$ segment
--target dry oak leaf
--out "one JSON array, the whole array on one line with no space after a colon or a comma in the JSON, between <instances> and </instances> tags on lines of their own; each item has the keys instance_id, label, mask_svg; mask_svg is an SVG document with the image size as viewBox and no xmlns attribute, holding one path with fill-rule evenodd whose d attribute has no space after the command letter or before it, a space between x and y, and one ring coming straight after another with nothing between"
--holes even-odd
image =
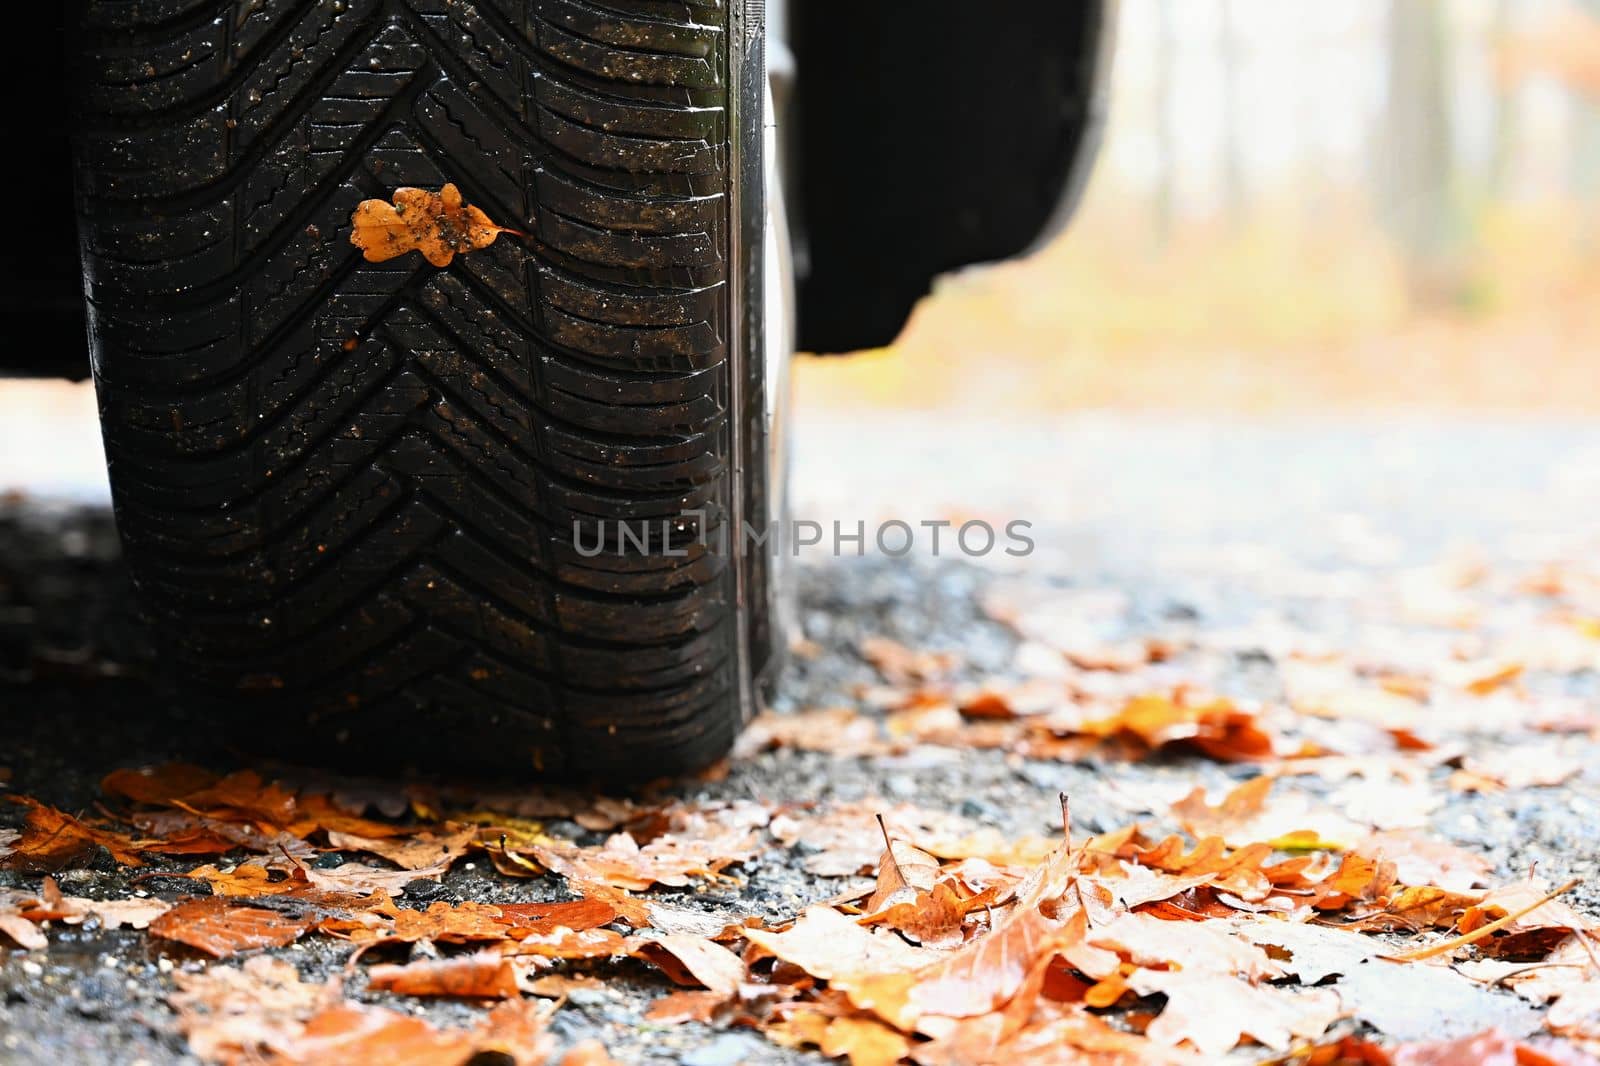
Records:
<instances>
[{"instance_id":1,"label":"dry oak leaf","mask_svg":"<svg viewBox=\"0 0 1600 1066\"><path fill-rule=\"evenodd\" d=\"M148 898L135 898L116 900L99 900L63 896L53 878L46 876L38 894L16 891L0 891L0 932L6 932L24 948L42 948L46 946L42 933L25 929L28 923L58 921L77 926L93 916L106 929L124 928L143 929L172 906L164 901Z\"/></svg>"},{"instance_id":2,"label":"dry oak leaf","mask_svg":"<svg viewBox=\"0 0 1600 1066\"><path fill-rule=\"evenodd\" d=\"M578 932L608 924L619 917L619 910L611 903L599 898L584 897L576 900L546 903L498 904L500 919L510 927L510 934L514 939L532 935L546 935L563 928Z\"/></svg>"},{"instance_id":3,"label":"dry oak leaf","mask_svg":"<svg viewBox=\"0 0 1600 1066\"><path fill-rule=\"evenodd\" d=\"M861 716L851 707L831 707L787 713L764 712L753 719L743 732L737 744L736 754L744 759L766 750L785 749L833 754L841 757L880 754L888 749L881 738L878 721Z\"/></svg>"},{"instance_id":4,"label":"dry oak leaf","mask_svg":"<svg viewBox=\"0 0 1600 1066\"><path fill-rule=\"evenodd\" d=\"M1545 1041L1534 1042L1522 1041L1497 1028L1470 1036L1447 1040L1403 1044L1391 1050L1389 1061L1394 1066L1595 1066L1599 1060L1573 1047Z\"/></svg>"},{"instance_id":5,"label":"dry oak leaf","mask_svg":"<svg viewBox=\"0 0 1600 1066\"><path fill-rule=\"evenodd\" d=\"M149 930L152 936L182 943L217 958L225 958L249 950L285 946L297 939L311 928L313 921L310 917L292 917L277 911L237 905L215 897L208 897L181 902L150 923Z\"/></svg>"},{"instance_id":6,"label":"dry oak leaf","mask_svg":"<svg viewBox=\"0 0 1600 1066\"><path fill-rule=\"evenodd\" d=\"M460 903L435 902L424 911L397 908L386 913L390 924L380 927L366 927L350 930L348 938L357 943L411 943L424 940L448 943L489 942L510 940L513 927L503 916L500 907L468 900Z\"/></svg>"},{"instance_id":7,"label":"dry oak leaf","mask_svg":"<svg viewBox=\"0 0 1600 1066\"><path fill-rule=\"evenodd\" d=\"M740 958L727 948L703 937L684 935L666 935L632 942L631 954L655 965L677 984L702 987L725 996L735 995L746 978L746 968Z\"/></svg>"},{"instance_id":8,"label":"dry oak leaf","mask_svg":"<svg viewBox=\"0 0 1600 1066\"><path fill-rule=\"evenodd\" d=\"M575 1045L566 1052L561 1059L559 1066L619 1066L599 1040L590 1039Z\"/></svg>"},{"instance_id":9,"label":"dry oak leaf","mask_svg":"<svg viewBox=\"0 0 1600 1066\"><path fill-rule=\"evenodd\" d=\"M463 855L477 838L478 830L475 826L457 826L448 824L436 830L423 830L411 836L378 838L337 831L328 831L328 843L336 849L362 851L377 855L408 871L415 871L447 865Z\"/></svg>"},{"instance_id":10,"label":"dry oak leaf","mask_svg":"<svg viewBox=\"0 0 1600 1066\"><path fill-rule=\"evenodd\" d=\"M535 846L527 851L544 867L574 881L597 882L632 891L643 891L657 884L673 887L687 886L693 878L715 878L728 866L746 861L756 854L759 842L754 827L767 824L768 812L754 804L738 804L711 810L679 810L667 814L672 829L641 846L630 832L613 833L599 849L566 843Z\"/></svg>"},{"instance_id":11,"label":"dry oak leaf","mask_svg":"<svg viewBox=\"0 0 1600 1066\"><path fill-rule=\"evenodd\" d=\"M329 990L321 986L304 983L292 963L259 955L244 962L241 967L213 966L194 974L179 970L173 975L177 990L168 998L178 1017L178 1027L196 1056L206 1062L234 1062L254 1059L261 1050L292 1040Z\"/></svg>"},{"instance_id":12,"label":"dry oak leaf","mask_svg":"<svg viewBox=\"0 0 1600 1066\"><path fill-rule=\"evenodd\" d=\"M806 1010L796 1012L766 1032L769 1037L787 1046L816 1045L827 1057L848 1058L851 1066L891 1066L902 1061L911 1052L911 1043L905 1036L873 1018L857 1016L831 1017L818 1011Z\"/></svg>"},{"instance_id":13,"label":"dry oak leaf","mask_svg":"<svg viewBox=\"0 0 1600 1066\"><path fill-rule=\"evenodd\" d=\"M48 947L48 940L32 918L24 916L25 910L38 901L32 894L13 890L0 890L0 934L14 942L17 946L26 950L41 950Z\"/></svg>"},{"instance_id":14,"label":"dry oak leaf","mask_svg":"<svg viewBox=\"0 0 1600 1066\"><path fill-rule=\"evenodd\" d=\"M1231 976L1183 971L1138 970L1130 979L1130 985L1143 996L1162 992L1168 1000L1160 1015L1145 1029L1148 1038L1169 1046L1188 1044L1211 1061L1219 1059L1248 1036L1269 1049L1281 1052L1288 1050L1296 1038L1307 1040L1319 1039L1342 1012L1339 994L1325 989L1292 989L1256 985Z\"/></svg>"},{"instance_id":15,"label":"dry oak leaf","mask_svg":"<svg viewBox=\"0 0 1600 1066\"><path fill-rule=\"evenodd\" d=\"M1216 835L1235 847L1259 842L1285 850L1328 849L1341 850L1358 842L1367 834L1365 829L1333 810L1314 810L1307 796L1297 793L1281 794L1267 801L1277 779L1263 774L1234 787L1217 805L1207 804L1205 789L1198 787L1171 807L1186 830L1197 837Z\"/></svg>"},{"instance_id":16,"label":"dry oak leaf","mask_svg":"<svg viewBox=\"0 0 1600 1066\"><path fill-rule=\"evenodd\" d=\"M1182 692L1171 694L1151 694L1133 698L1116 714L1108 718L1082 723L1075 731L1103 738L1123 737L1135 740L1151 752L1176 743L1191 746L1212 758L1224 761L1247 761L1271 758L1275 752L1274 739L1255 724L1255 715L1222 698L1199 704L1190 703Z\"/></svg>"},{"instance_id":17,"label":"dry oak leaf","mask_svg":"<svg viewBox=\"0 0 1600 1066\"><path fill-rule=\"evenodd\" d=\"M1082 943L1087 920L1086 908L1069 903L1065 896L1074 881L1080 855L1066 840L1016 888L1017 904L984 935L952 951L937 954L935 961L914 971L867 971L844 981L832 980L859 1008L870 1010L903 1031L923 1028L924 1017L935 1016L944 1021L933 1028L947 1028L949 1018L971 1017L997 1010L1018 994L1036 967L1050 956ZM1078 892L1077 900L1087 902L1085 893Z\"/></svg>"},{"instance_id":18,"label":"dry oak leaf","mask_svg":"<svg viewBox=\"0 0 1600 1066\"><path fill-rule=\"evenodd\" d=\"M869 637L862 641L859 650L863 658L877 669L881 676L892 685L905 686L942 679L948 676L960 665L961 657L955 652L917 652L891 639L882 637Z\"/></svg>"},{"instance_id":19,"label":"dry oak leaf","mask_svg":"<svg viewBox=\"0 0 1600 1066\"><path fill-rule=\"evenodd\" d=\"M1412 830L1400 829L1375 832L1357 844L1354 850L1362 854L1386 859L1395 863L1397 880L1408 885L1432 885L1458 892L1464 892L1486 885L1491 866L1484 856L1453 844L1424 837Z\"/></svg>"},{"instance_id":20,"label":"dry oak leaf","mask_svg":"<svg viewBox=\"0 0 1600 1066\"><path fill-rule=\"evenodd\" d=\"M384 1063L390 1066L433 1066L437 1064L464 1064L481 1056L486 1061L510 1061L519 1066L542 1066L549 1058L555 1043L546 1030L549 1014L536 1000L513 1000L497 1006L470 1030L438 1029L424 1019L384 1009L349 1004L332 1007L311 1017L297 1034L271 1043L265 1061L273 1066L346 1066L353 1063Z\"/></svg>"},{"instance_id":21,"label":"dry oak leaf","mask_svg":"<svg viewBox=\"0 0 1600 1066\"><path fill-rule=\"evenodd\" d=\"M434 267L447 267L455 255L489 247L501 232L512 232L495 225L481 209L464 203L456 184L446 183L438 193L411 187L396 188L390 203L380 199L363 200L352 214L351 244L362 249L366 261L382 262L416 250Z\"/></svg>"},{"instance_id":22,"label":"dry oak leaf","mask_svg":"<svg viewBox=\"0 0 1600 1066\"><path fill-rule=\"evenodd\" d=\"M1138 1034L1115 1028L1076 1005L1036 1011L1021 1029L1007 1032L1002 1014L985 1015L963 1021L949 1033L932 1042L914 1046L910 1057L923 1066L1139 1066L1197 1066L1203 1060L1189 1051L1161 1046Z\"/></svg>"},{"instance_id":23,"label":"dry oak leaf","mask_svg":"<svg viewBox=\"0 0 1600 1066\"><path fill-rule=\"evenodd\" d=\"M904 841L895 841L891 839L886 823L880 813L876 819L884 838L885 848L880 858L875 890L864 906L869 915L900 903L915 902L919 893L929 891L938 879L940 863L933 856Z\"/></svg>"},{"instance_id":24,"label":"dry oak leaf","mask_svg":"<svg viewBox=\"0 0 1600 1066\"><path fill-rule=\"evenodd\" d=\"M520 996L516 970L512 963L498 952L490 950L441 959L421 959L401 965L383 964L372 967L368 972L370 989L424 997L487 998L510 999Z\"/></svg>"},{"instance_id":25,"label":"dry oak leaf","mask_svg":"<svg viewBox=\"0 0 1600 1066\"><path fill-rule=\"evenodd\" d=\"M96 847L104 847L119 864L138 867L144 864L138 853L142 844L124 834L91 826L72 816L27 797L10 796L6 798L27 808L21 835L7 857L7 865L17 869L55 871L71 865Z\"/></svg>"}]
</instances>

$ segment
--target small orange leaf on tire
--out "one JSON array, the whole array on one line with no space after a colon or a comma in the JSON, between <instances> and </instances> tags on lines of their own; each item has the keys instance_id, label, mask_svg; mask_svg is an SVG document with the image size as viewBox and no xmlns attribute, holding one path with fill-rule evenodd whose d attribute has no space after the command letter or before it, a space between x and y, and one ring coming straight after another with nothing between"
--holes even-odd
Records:
<instances>
[{"instance_id":1,"label":"small orange leaf on tire","mask_svg":"<svg viewBox=\"0 0 1600 1066\"><path fill-rule=\"evenodd\" d=\"M379 199L368 199L359 204L352 215L351 243L363 250L366 261L383 262L414 250L419 251L429 263L437 267L447 267L456 254L478 250L490 246L501 232L514 232L495 225L481 209L464 203L460 191L453 183L446 183L438 193L405 186L394 191L392 203Z\"/></svg>"}]
</instances>

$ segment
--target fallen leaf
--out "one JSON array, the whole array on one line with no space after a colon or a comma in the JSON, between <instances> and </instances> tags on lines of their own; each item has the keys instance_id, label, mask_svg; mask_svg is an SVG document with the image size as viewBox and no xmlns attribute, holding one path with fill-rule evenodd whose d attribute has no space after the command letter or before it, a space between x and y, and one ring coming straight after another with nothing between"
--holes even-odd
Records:
<instances>
[{"instance_id":1,"label":"fallen leaf","mask_svg":"<svg viewBox=\"0 0 1600 1066\"><path fill-rule=\"evenodd\" d=\"M564 1054L560 1061L560 1066L618 1066L603 1044L597 1040L591 1039L575 1045Z\"/></svg>"},{"instance_id":2,"label":"fallen leaf","mask_svg":"<svg viewBox=\"0 0 1600 1066\"><path fill-rule=\"evenodd\" d=\"M213 966L197 972L176 971L172 977L177 989L168 999L177 1014L177 1025L195 1056L206 1062L252 1060L269 1048L276 1048L293 1039L328 991L322 986L302 982L294 965L282 960L260 955L245 961L241 967Z\"/></svg>"},{"instance_id":3,"label":"fallen leaf","mask_svg":"<svg viewBox=\"0 0 1600 1066\"><path fill-rule=\"evenodd\" d=\"M1205 789L1197 788L1171 807L1188 831L1196 836L1219 836L1229 844L1271 843L1274 847L1295 849L1348 847L1366 836L1366 831L1333 810L1312 810L1308 798L1298 793L1276 796L1271 804L1266 801L1276 782L1272 776L1262 775L1251 779L1234 788L1216 805L1207 804Z\"/></svg>"},{"instance_id":4,"label":"fallen leaf","mask_svg":"<svg viewBox=\"0 0 1600 1066\"><path fill-rule=\"evenodd\" d=\"M57 871L75 863L96 847L104 847L119 864L137 867L143 865L138 842L124 834L91 826L70 815L26 797L8 795L9 800L27 808L21 835L11 849L7 862L13 868L36 871Z\"/></svg>"},{"instance_id":5,"label":"fallen leaf","mask_svg":"<svg viewBox=\"0 0 1600 1066\"><path fill-rule=\"evenodd\" d=\"M512 999L520 995L516 972L511 962L499 953L492 951L481 951L476 953L441 959L421 959L401 965L378 964L368 971L369 989L406 995L427 997L488 998Z\"/></svg>"},{"instance_id":6,"label":"fallen leaf","mask_svg":"<svg viewBox=\"0 0 1600 1066\"><path fill-rule=\"evenodd\" d=\"M1318 1040L1341 1012L1340 996L1326 989L1291 989L1253 984L1232 976L1182 971L1139 970L1129 982L1140 994L1162 993L1167 1003L1145 1032L1152 1041L1170 1046L1187 1044L1214 1062L1248 1037L1274 1051L1286 1051L1295 1040Z\"/></svg>"},{"instance_id":7,"label":"fallen leaf","mask_svg":"<svg viewBox=\"0 0 1600 1066\"><path fill-rule=\"evenodd\" d=\"M699 985L714 993L730 996L737 992L746 975L746 968L740 958L728 949L708 939L684 935L665 935L635 943L631 954L652 963L676 983L686 985Z\"/></svg>"},{"instance_id":8,"label":"fallen leaf","mask_svg":"<svg viewBox=\"0 0 1600 1066\"><path fill-rule=\"evenodd\" d=\"M313 1066L341 1066L348 1063L464 1063L479 1057L494 1056L528 1066L546 1063L555 1043L546 1032L548 1013L537 1001L517 1000L498 1005L469 1030L438 1029L424 1019L376 1007L349 1005L333 1006L310 1017L296 1035L273 1042L267 1061L275 1066L306 1064Z\"/></svg>"},{"instance_id":9,"label":"fallen leaf","mask_svg":"<svg viewBox=\"0 0 1600 1066\"><path fill-rule=\"evenodd\" d=\"M878 722L861 716L851 707L832 707L786 713L767 711L754 718L741 734L735 752L743 759L762 751L778 749L818 752L850 757L883 753L887 746L881 738Z\"/></svg>"},{"instance_id":10,"label":"fallen leaf","mask_svg":"<svg viewBox=\"0 0 1600 1066\"><path fill-rule=\"evenodd\" d=\"M898 903L914 902L918 893L932 888L938 876L940 866L937 859L907 842L892 840L883 817L880 813L876 819L884 841L884 851L880 857L876 889L865 905L867 912L873 913Z\"/></svg>"},{"instance_id":11,"label":"fallen leaf","mask_svg":"<svg viewBox=\"0 0 1600 1066\"><path fill-rule=\"evenodd\" d=\"M891 685L910 686L925 682L940 680L951 674L960 664L960 656L952 652L921 652L915 651L896 641L882 637L869 637L861 642L860 653Z\"/></svg>"},{"instance_id":12,"label":"fallen leaf","mask_svg":"<svg viewBox=\"0 0 1600 1066\"><path fill-rule=\"evenodd\" d=\"M1397 880L1409 885L1434 885L1462 893L1483 885L1492 865L1483 855L1449 843L1426 838L1412 830L1391 830L1373 833L1357 844L1354 850L1362 854L1395 862Z\"/></svg>"},{"instance_id":13,"label":"fallen leaf","mask_svg":"<svg viewBox=\"0 0 1600 1066\"><path fill-rule=\"evenodd\" d=\"M328 832L328 844L337 849L363 851L377 855L408 871L446 867L464 854L476 839L479 831L475 826L453 826L448 824L436 830L424 830L408 837L392 837L376 838L335 831Z\"/></svg>"},{"instance_id":14,"label":"fallen leaf","mask_svg":"<svg viewBox=\"0 0 1600 1066\"><path fill-rule=\"evenodd\" d=\"M1225 925L1254 944L1275 946L1275 965L1305 986L1324 985L1338 994L1346 1010L1394 1040L1412 1041L1459 1037L1497 1026L1512 1032L1529 1033L1539 1024L1538 1015L1525 1004L1441 966L1396 964L1380 958L1387 945L1355 932L1306 923L1296 923L1267 918L1240 917Z\"/></svg>"},{"instance_id":15,"label":"fallen leaf","mask_svg":"<svg viewBox=\"0 0 1600 1066\"><path fill-rule=\"evenodd\" d=\"M1190 746L1213 758L1226 761L1246 761L1270 758L1275 752L1274 739L1255 724L1255 715L1239 708L1223 698L1203 703L1191 703L1182 693L1143 695L1130 700L1112 717L1081 723L1076 732L1102 738L1121 737L1134 740L1146 750L1153 751L1175 744Z\"/></svg>"},{"instance_id":16,"label":"fallen leaf","mask_svg":"<svg viewBox=\"0 0 1600 1066\"><path fill-rule=\"evenodd\" d=\"M310 918L289 916L276 911L233 904L223 899L209 897L186 901L171 908L151 923L148 930L152 936L182 943L217 958L225 958L246 951L270 947L280 947L293 942L310 929L313 923Z\"/></svg>"},{"instance_id":17,"label":"fallen leaf","mask_svg":"<svg viewBox=\"0 0 1600 1066\"><path fill-rule=\"evenodd\" d=\"M563 928L575 931L580 931L606 925L619 917L619 912L613 904L597 898L588 897L575 900L547 903L498 904L500 919L508 925L514 938L530 935L544 935Z\"/></svg>"},{"instance_id":18,"label":"fallen leaf","mask_svg":"<svg viewBox=\"0 0 1600 1066\"><path fill-rule=\"evenodd\" d=\"M700 989L676 991L653 1000L646 1013L646 1018L651 1021L666 1024L675 1024L689 1021L707 1023L713 1021L719 1012L730 1003L728 994Z\"/></svg>"},{"instance_id":19,"label":"fallen leaf","mask_svg":"<svg viewBox=\"0 0 1600 1066\"><path fill-rule=\"evenodd\" d=\"M563 843L532 847L528 852L542 866L572 880L601 883L628 890L641 891L658 884L673 887L686 886L692 879L717 877L727 866L746 861L756 854L759 841L752 827L766 822L768 814L751 803L712 810L685 810L672 813L673 831L661 835L641 846L630 832L614 833L598 848Z\"/></svg>"},{"instance_id":20,"label":"fallen leaf","mask_svg":"<svg viewBox=\"0 0 1600 1066\"><path fill-rule=\"evenodd\" d=\"M391 203L380 199L369 199L361 202L352 215L351 244L363 250L365 260L381 263L416 249L434 267L447 267L456 254L479 250L492 244L499 234L508 231L493 224L485 213L477 207L465 204L459 191L453 183L446 183L438 193L404 186L395 190Z\"/></svg>"},{"instance_id":21,"label":"fallen leaf","mask_svg":"<svg viewBox=\"0 0 1600 1066\"><path fill-rule=\"evenodd\" d=\"M1392 1049L1390 1055L1394 1066L1565 1066L1591 1066L1597 1060L1574 1049L1548 1044L1542 1046L1522 1041L1496 1027L1473 1035L1447 1040L1406 1043Z\"/></svg>"}]
</instances>

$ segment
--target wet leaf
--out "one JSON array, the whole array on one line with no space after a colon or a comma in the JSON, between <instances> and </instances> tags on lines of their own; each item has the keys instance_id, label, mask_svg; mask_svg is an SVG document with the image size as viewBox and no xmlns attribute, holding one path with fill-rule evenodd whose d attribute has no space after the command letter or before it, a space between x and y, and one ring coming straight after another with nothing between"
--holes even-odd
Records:
<instances>
[{"instance_id":1,"label":"wet leaf","mask_svg":"<svg viewBox=\"0 0 1600 1066\"><path fill-rule=\"evenodd\" d=\"M446 825L437 830L424 830L408 836L372 838L334 830L328 833L329 844L336 849L364 851L381 857L408 871L446 867L465 853L477 837L478 831L475 826L454 826Z\"/></svg>"},{"instance_id":2,"label":"wet leaf","mask_svg":"<svg viewBox=\"0 0 1600 1066\"><path fill-rule=\"evenodd\" d=\"M515 967L503 955L493 951L481 951L476 953L441 959L421 959L402 965L376 965L368 971L369 989L422 997L489 998L512 999L520 995Z\"/></svg>"},{"instance_id":3,"label":"wet leaf","mask_svg":"<svg viewBox=\"0 0 1600 1066\"><path fill-rule=\"evenodd\" d=\"M677 984L703 987L710 991L726 996L732 996L744 981L746 972L744 963L730 950L708 939L684 935L667 935L637 942L632 951L635 956L651 962Z\"/></svg>"},{"instance_id":4,"label":"wet leaf","mask_svg":"<svg viewBox=\"0 0 1600 1066\"><path fill-rule=\"evenodd\" d=\"M496 225L477 207L465 204L457 187L447 182L438 193L411 187L396 188L391 202L378 199L362 200L352 215L351 243L363 251L365 260L382 262L416 250L434 267L447 267L455 255L482 249L492 244L499 234L508 231Z\"/></svg>"},{"instance_id":5,"label":"wet leaf","mask_svg":"<svg viewBox=\"0 0 1600 1066\"><path fill-rule=\"evenodd\" d=\"M376 1007L341 1005L326 1009L310 1017L296 1035L273 1043L270 1064L287 1064L402 1063L464 1063L478 1056L501 1056L521 1066L536 1066L547 1061L555 1043L546 1031L548 1015L536 1000L501 1003L470 1030L440 1029L420 1018Z\"/></svg>"},{"instance_id":6,"label":"wet leaf","mask_svg":"<svg viewBox=\"0 0 1600 1066\"><path fill-rule=\"evenodd\" d=\"M6 798L27 808L22 831L6 860L13 868L37 871L58 871L77 862L97 847L104 847L118 863L135 867L143 865L138 842L124 834L91 826L70 815L26 797L10 796Z\"/></svg>"},{"instance_id":7,"label":"wet leaf","mask_svg":"<svg viewBox=\"0 0 1600 1066\"><path fill-rule=\"evenodd\" d=\"M914 902L919 893L931 889L938 877L939 863L934 857L905 841L893 841L881 813L877 818L877 824L883 836L885 848L880 858L875 891L865 904L867 912L873 913L898 903Z\"/></svg>"},{"instance_id":8,"label":"wet leaf","mask_svg":"<svg viewBox=\"0 0 1600 1066\"><path fill-rule=\"evenodd\" d=\"M290 916L277 911L240 905L212 897L191 900L178 904L153 921L148 928L152 936L182 943L217 958L225 958L245 951L284 946L296 940L310 929L313 923L310 918Z\"/></svg>"},{"instance_id":9,"label":"wet leaf","mask_svg":"<svg viewBox=\"0 0 1600 1066\"><path fill-rule=\"evenodd\" d=\"M177 990L168 999L177 1014L179 1027L195 1056L207 1062L252 1059L293 1039L328 992L321 986L302 982L295 966L283 960L260 956L245 961L241 966L216 966L197 972L176 971L173 976Z\"/></svg>"}]
</instances>

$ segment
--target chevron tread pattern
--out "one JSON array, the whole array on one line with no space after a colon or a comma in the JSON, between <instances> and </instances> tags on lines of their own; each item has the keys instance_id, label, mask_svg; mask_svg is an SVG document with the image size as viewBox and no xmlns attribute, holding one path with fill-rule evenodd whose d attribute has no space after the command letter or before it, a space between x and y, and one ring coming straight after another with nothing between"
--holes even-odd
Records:
<instances>
[{"instance_id":1,"label":"chevron tread pattern","mask_svg":"<svg viewBox=\"0 0 1600 1066\"><path fill-rule=\"evenodd\" d=\"M726 750L739 721L733 567L678 523L676 551L663 551L662 524L697 510L713 538L728 522L733 494L728 340L729 154L727 11L721 0L83 0L79 40L84 126L78 141L80 208L97 381L117 513L131 570L183 683L251 730L267 727L292 748L552 774L651 776L703 764ZM360 200L451 181L499 223L528 231L436 270L414 255L372 265L348 244L349 215ZM613 550L589 559L575 549L574 529L592 546L602 528ZM650 532L648 551L618 528Z\"/></svg>"}]
</instances>

